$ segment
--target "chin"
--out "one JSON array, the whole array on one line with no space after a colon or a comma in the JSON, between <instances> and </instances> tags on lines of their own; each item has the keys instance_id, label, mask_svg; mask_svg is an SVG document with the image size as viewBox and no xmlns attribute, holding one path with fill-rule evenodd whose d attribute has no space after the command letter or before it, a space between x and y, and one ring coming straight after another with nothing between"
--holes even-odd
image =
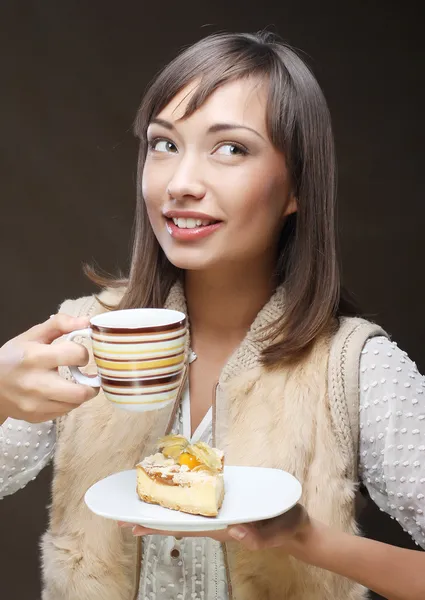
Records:
<instances>
[{"instance_id":1,"label":"chin","mask_svg":"<svg viewBox=\"0 0 425 600\"><path fill-rule=\"evenodd\" d=\"M184 252L178 252L166 253L168 260L176 267L183 270L206 270L214 266L216 262L205 256L205 252L191 253L186 251Z\"/></svg>"},{"instance_id":2,"label":"chin","mask_svg":"<svg viewBox=\"0 0 425 600\"><path fill-rule=\"evenodd\" d=\"M176 267L182 270L193 271L202 270L206 270L210 265L205 264L204 262L196 261L197 260L173 259L174 260L169 259L172 264Z\"/></svg>"}]
</instances>

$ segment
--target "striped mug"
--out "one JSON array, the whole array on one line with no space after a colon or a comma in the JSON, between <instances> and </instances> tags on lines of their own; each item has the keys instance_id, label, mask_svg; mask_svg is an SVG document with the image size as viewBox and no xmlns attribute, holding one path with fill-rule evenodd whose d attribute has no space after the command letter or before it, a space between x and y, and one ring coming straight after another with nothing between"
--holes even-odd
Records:
<instances>
[{"instance_id":1,"label":"striped mug","mask_svg":"<svg viewBox=\"0 0 425 600\"><path fill-rule=\"evenodd\" d=\"M95 378L84 375L77 367L68 367L76 382L93 387L102 387L106 397L120 408L140 412L160 409L175 401L182 378L187 355L186 343L187 329L187 322L185 314L175 310L142 308L110 311L91 318L89 328L75 331L66 336L68 340L73 340L77 337L90 337L98 374Z\"/></svg>"}]
</instances>

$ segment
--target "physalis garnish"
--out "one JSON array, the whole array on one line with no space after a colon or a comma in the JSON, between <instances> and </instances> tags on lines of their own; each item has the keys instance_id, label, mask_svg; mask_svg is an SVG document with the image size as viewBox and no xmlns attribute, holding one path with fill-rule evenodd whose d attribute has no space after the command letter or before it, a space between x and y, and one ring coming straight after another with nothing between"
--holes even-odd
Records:
<instances>
[{"instance_id":1,"label":"physalis garnish","mask_svg":"<svg viewBox=\"0 0 425 600\"><path fill-rule=\"evenodd\" d=\"M213 449L207 444L203 442L199 442L190 445L187 439L181 435L168 435L158 440L157 447L166 458L171 458L181 465L186 465L191 470L208 470L212 472L216 472L222 470L222 462Z\"/></svg>"},{"instance_id":2,"label":"physalis garnish","mask_svg":"<svg viewBox=\"0 0 425 600\"><path fill-rule=\"evenodd\" d=\"M164 456L168 458L173 458L174 460L178 460L179 456L183 453L189 444L188 440L184 436L180 435L168 435L158 440L157 446Z\"/></svg>"},{"instance_id":3,"label":"physalis garnish","mask_svg":"<svg viewBox=\"0 0 425 600\"><path fill-rule=\"evenodd\" d=\"M203 442L199 442L188 446L184 451L195 456L198 461L210 469L214 471L219 471L222 467L222 463L220 459L212 448Z\"/></svg>"},{"instance_id":4,"label":"physalis garnish","mask_svg":"<svg viewBox=\"0 0 425 600\"><path fill-rule=\"evenodd\" d=\"M182 466L187 466L191 471L195 468L200 466L201 464L195 456L187 452L183 452L179 457L178 459L178 463Z\"/></svg>"}]
</instances>

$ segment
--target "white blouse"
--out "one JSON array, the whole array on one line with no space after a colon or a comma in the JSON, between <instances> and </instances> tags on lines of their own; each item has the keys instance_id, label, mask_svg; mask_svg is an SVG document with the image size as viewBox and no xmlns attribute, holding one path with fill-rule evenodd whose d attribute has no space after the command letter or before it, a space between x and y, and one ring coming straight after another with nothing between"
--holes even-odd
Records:
<instances>
[{"instance_id":1,"label":"white blouse","mask_svg":"<svg viewBox=\"0 0 425 600\"><path fill-rule=\"evenodd\" d=\"M173 537L166 537L159 535L143 536L142 568L138 600L154 599L159 600L202 599L227 600L228 594L225 564L222 547L220 543L210 538L184 538L180 540ZM172 430L173 434L182 434L193 443L200 441L212 444L213 440L212 415L211 407L192 436L189 387L187 383L183 396Z\"/></svg>"},{"instance_id":2,"label":"white blouse","mask_svg":"<svg viewBox=\"0 0 425 600\"><path fill-rule=\"evenodd\" d=\"M420 547L425 548L425 377L418 373L416 366L396 344L383 337L376 337L367 341L360 361L360 430L359 471L361 480L378 507L397 520ZM143 559L139 600L207 600L210 585L220 600L227 599L227 581L220 544L208 538L183 539L178 541L174 537L154 536L143 538ZM14 493L31 481L52 458L55 448L55 424L51 421L35 425L8 418L0 428L0 498ZM190 397L186 390L173 429L190 439ZM212 436L211 410L193 435L193 441L201 440L210 443Z\"/></svg>"}]
</instances>

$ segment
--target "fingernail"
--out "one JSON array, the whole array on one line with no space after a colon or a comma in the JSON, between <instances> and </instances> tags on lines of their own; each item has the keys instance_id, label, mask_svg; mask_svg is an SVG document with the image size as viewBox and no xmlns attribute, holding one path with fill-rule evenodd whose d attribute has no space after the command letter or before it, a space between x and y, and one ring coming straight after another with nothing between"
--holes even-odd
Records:
<instances>
[{"instance_id":1,"label":"fingernail","mask_svg":"<svg viewBox=\"0 0 425 600\"><path fill-rule=\"evenodd\" d=\"M229 535L237 540L241 540L247 536L248 531L246 528L238 526L239 527L233 527L229 529Z\"/></svg>"},{"instance_id":2,"label":"fingernail","mask_svg":"<svg viewBox=\"0 0 425 600\"><path fill-rule=\"evenodd\" d=\"M137 533L138 526L137 525L133 527L132 528L132 534L136 536L140 535L140 533Z\"/></svg>"}]
</instances>

